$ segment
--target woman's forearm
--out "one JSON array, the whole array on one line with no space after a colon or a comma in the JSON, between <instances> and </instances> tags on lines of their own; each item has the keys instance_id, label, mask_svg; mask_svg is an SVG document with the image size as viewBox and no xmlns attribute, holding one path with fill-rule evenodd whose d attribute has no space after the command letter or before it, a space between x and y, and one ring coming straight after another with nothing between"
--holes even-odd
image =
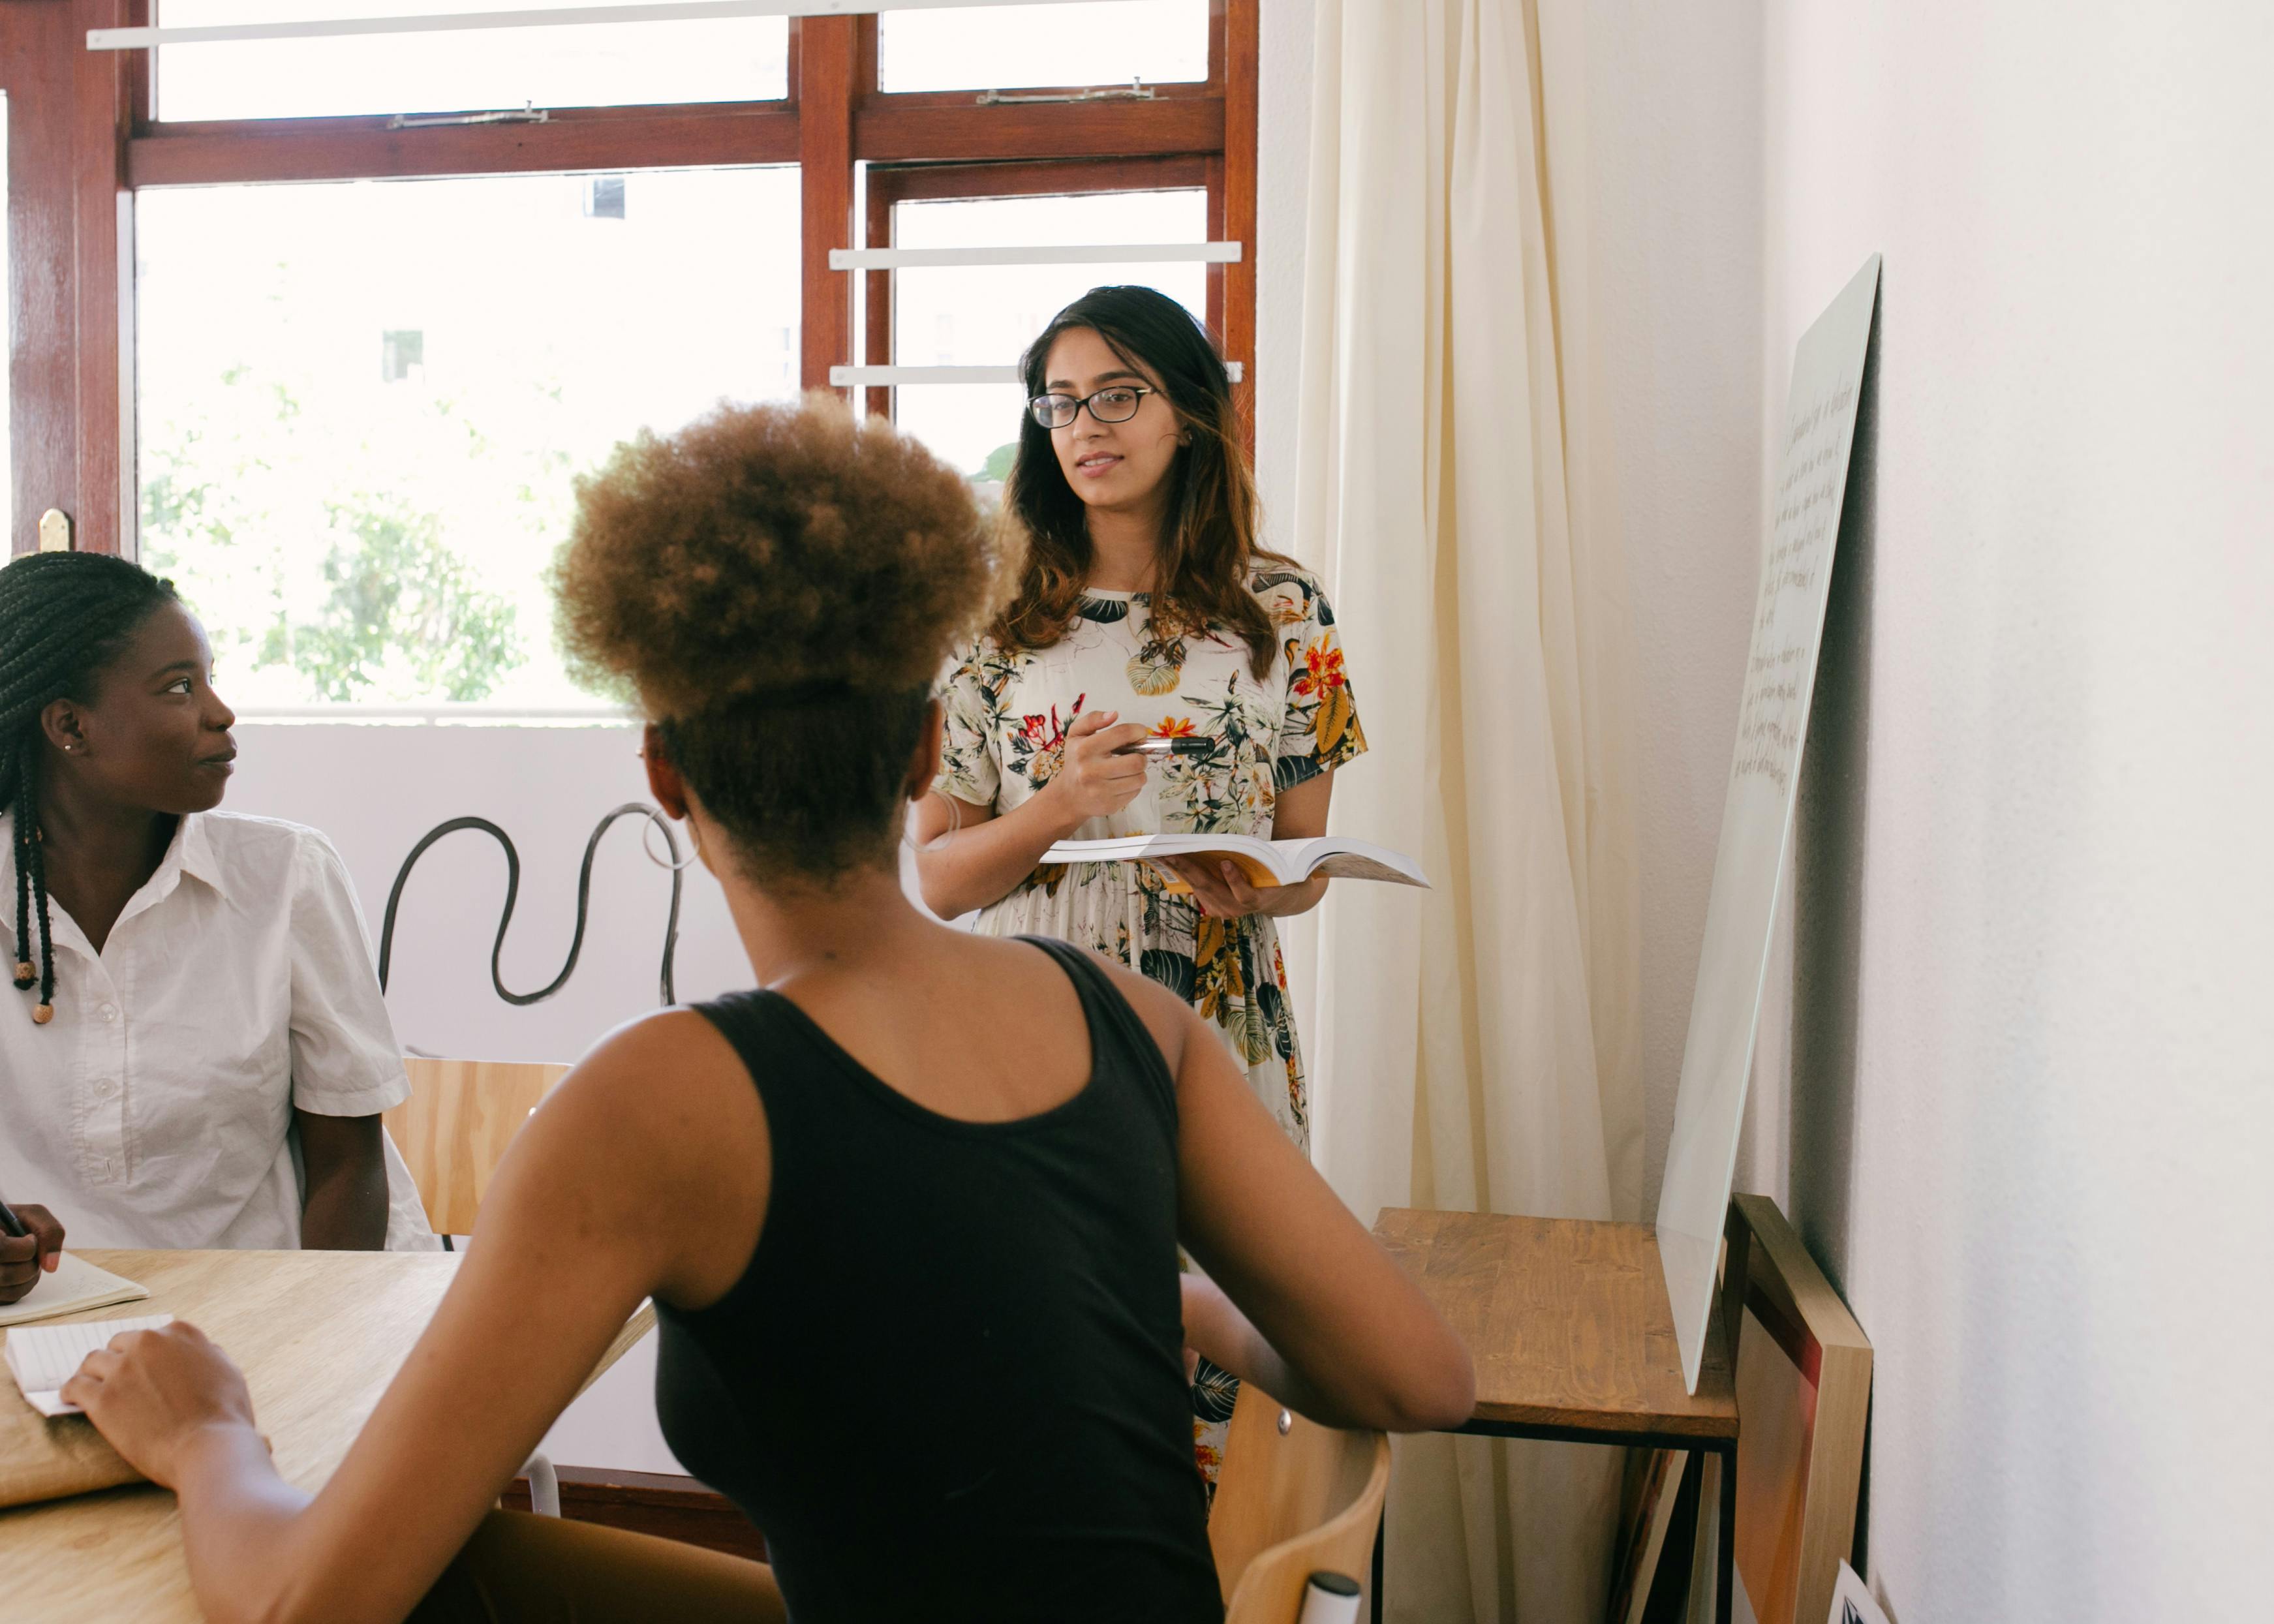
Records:
<instances>
[{"instance_id":1,"label":"woman's forearm","mask_svg":"<svg viewBox=\"0 0 2274 1624\"><path fill-rule=\"evenodd\" d=\"M270 1623L305 1615L293 1599L309 1590L302 1541L297 1540L310 1498L287 1483L275 1471L265 1442L250 1425L229 1425L208 1428L182 1456L176 1483L186 1564L203 1615L209 1620Z\"/></svg>"},{"instance_id":2,"label":"woman's forearm","mask_svg":"<svg viewBox=\"0 0 2274 1624\"><path fill-rule=\"evenodd\" d=\"M926 906L943 919L953 919L1003 898L1032 872L1050 846L1067 837L1079 823L1062 816L1056 798L1044 790L1006 814L945 832L918 846L917 858L919 880Z\"/></svg>"},{"instance_id":3,"label":"woman's forearm","mask_svg":"<svg viewBox=\"0 0 2274 1624\"><path fill-rule=\"evenodd\" d=\"M1182 1275L1186 1342L1218 1367L1253 1385L1284 1404L1325 1425L1355 1425L1326 1394L1306 1380L1274 1349L1263 1335L1215 1283L1198 1274Z\"/></svg>"}]
</instances>

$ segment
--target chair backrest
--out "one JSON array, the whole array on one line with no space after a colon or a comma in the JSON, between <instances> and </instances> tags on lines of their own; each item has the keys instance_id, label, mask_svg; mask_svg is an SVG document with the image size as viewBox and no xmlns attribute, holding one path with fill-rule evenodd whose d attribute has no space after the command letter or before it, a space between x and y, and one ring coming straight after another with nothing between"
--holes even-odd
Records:
<instances>
[{"instance_id":1,"label":"chair backrest","mask_svg":"<svg viewBox=\"0 0 2274 1624\"><path fill-rule=\"evenodd\" d=\"M569 1068L562 1064L470 1061L408 1057L405 1064L411 1086L410 1099L384 1114L383 1119L412 1175L431 1225L441 1235L465 1235L473 1229L479 1205L504 1150L543 1096Z\"/></svg>"},{"instance_id":2,"label":"chair backrest","mask_svg":"<svg viewBox=\"0 0 2274 1624\"><path fill-rule=\"evenodd\" d=\"M1242 1386L1228 1432L1224 1462L1209 1523L1210 1542L1227 1606L1224 1624L1296 1624L1310 1574L1329 1570L1366 1583L1389 1478L1390 1453L1384 1433L1325 1428L1286 1410L1250 1382Z\"/></svg>"}]
</instances>

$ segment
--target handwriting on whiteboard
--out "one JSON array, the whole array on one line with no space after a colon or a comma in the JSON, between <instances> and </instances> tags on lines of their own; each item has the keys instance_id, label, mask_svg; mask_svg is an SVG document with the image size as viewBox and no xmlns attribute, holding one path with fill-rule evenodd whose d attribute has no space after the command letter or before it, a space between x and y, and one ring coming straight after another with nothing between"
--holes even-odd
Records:
<instances>
[{"instance_id":1,"label":"handwriting on whiteboard","mask_svg":"<svg viewBox=\"0 0 2274 1624\"><path fill-rule=\"evenodd\" d=\"M1845 438L1855 400L1855 386L1845 383L1812 402L1793 417L1777 492L1770 553L1762 573L1747 677L1741 706L1735 775L1766 779L1783 793L1797 763L1801 710L1817 628L1808 615L1780 613L1788 601L1807 606L1832 543L1845 470Z\"/></svg>"}]
</instances>

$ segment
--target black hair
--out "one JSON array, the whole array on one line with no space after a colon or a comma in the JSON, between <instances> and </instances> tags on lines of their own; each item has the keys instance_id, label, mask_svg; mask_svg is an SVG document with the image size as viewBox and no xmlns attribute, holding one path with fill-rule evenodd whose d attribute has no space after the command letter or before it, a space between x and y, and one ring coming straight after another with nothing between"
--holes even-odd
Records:
<instances>
[{"instance_id":1,"label":"black hair","mask_svg":"<svg viewBox=\"0 0 2274 1624\"><path fill-rule=\"evenodd\" d=\"M740 870L753 882L832 885L848 872L891 863L892 822L908 786L932 687L945 659L990 620L1019 565L1014 541L986 524L969 485L958 471L882 419L855 420L843 402L819 394L802 402L723 408L666 438L644 433L577 485L577 519L554 569L559 635L572 671L603 690L634 696L659 730L660 748L731 840Z\"/></svg>"},{"instance_id":2,"label":"black hair","mask_svg":"<svg viewBox=\"0 0 2274 1624\"><path fill-rule=\"evenodd\" d=\"M666 753L705 808L732 838L742 869L758 883L794 878L827 885L846 872L889 860L892 820L907 794L908 771L919 744L931 691L929 686L872 691L843 685L742 695L689 716L660 718L657 725Z\"/></svg>"},{"instance_id":3,"label":"black hair","mask_svg":"<svg viewBox=\"0 0 2274 1624\"><path fill-rule=\"evenodd\" d=\"M43 1024L52 1017L55 974L42 842L38 822L40 767L43 752L41 712L57 698L91 703L97 680L152 613L177 598L172 583L114 555L54 552L26 555L0 568L0 808L11 812L16 885L14 981L19 990L39 989L34 1019ZM31 929L36 919L40 957L35 967L31 957Z\"/></svg>"}]
</instances>

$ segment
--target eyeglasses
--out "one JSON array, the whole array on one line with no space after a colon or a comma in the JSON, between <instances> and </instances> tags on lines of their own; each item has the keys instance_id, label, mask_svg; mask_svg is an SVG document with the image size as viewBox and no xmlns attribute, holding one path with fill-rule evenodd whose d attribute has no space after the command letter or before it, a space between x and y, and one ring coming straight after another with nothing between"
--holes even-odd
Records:
<instances>
[{"instance_id":1,"label":"eyeglasses","mask_svg":"<svg viewBox=\"0 0 2274 1624\"><path fill-rule=\"evenodd\" d=\"M1030 403L1030 410L1037 425L1054 431L1072 426L1085 406L1097 424L1116 424L1131 420L1139 411L1143 396L1158 392L1148 387L1122 385L1099 389L1085 398L1053 393L1035 397Z\"/></svg>"}]
</instances>

